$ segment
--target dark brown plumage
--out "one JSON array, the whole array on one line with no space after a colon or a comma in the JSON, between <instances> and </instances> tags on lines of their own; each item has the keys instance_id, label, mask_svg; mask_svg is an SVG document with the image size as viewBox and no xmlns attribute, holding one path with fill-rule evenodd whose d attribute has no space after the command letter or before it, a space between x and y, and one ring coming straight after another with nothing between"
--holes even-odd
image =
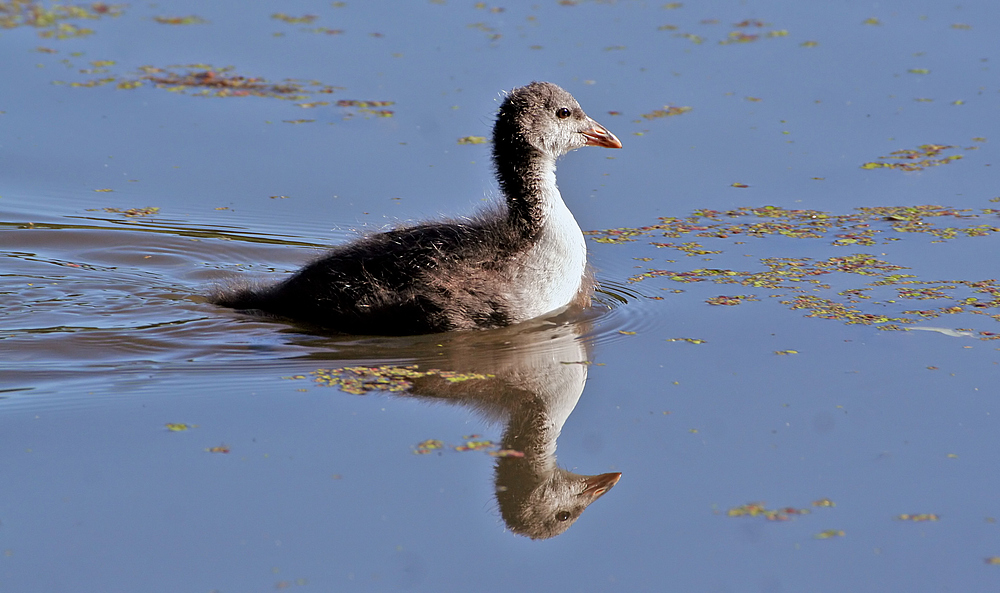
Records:
<instances>
[{"instance_id":1,"label":"dark brown plumage","mask_svg":"<svg viewBox=\"0 0 1000 593\"><path fill-rule=\"evenodd\" d=\"M220 305L286 317L348 333L399 335L506 326L568 305L584 291L587 299L591 288L585 281L586 249L582 235L555 186L555 160L565 152L587 145L622 147L616 137L587 116L570 94L552 83L538 82L510 91L500 108L493 134L493 161L505 204L471 219L425 223L374 234L335 248L283 281L265 288L234 284L216 289L209 299Z\"/></svg>"}]
</instances>

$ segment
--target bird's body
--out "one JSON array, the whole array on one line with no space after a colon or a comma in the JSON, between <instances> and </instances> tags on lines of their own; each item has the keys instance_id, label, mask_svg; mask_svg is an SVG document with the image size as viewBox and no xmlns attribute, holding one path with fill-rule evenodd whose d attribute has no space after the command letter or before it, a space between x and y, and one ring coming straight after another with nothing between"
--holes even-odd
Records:
<instances>
[{"instance_id":1,"label":"bird's body","mask_svg":"<svg viewBox=\"0 0 1000 593\"><path fill-rule=\"evenodd\" d=\"M370 235L337 247L282 282L266 287L232 286L218 290L211 298L215 303L239 309L257 310L349 333L380 334L412 334L501 327L542 315L590 297L586 269L586 247L581 230L561 197L555 181L555 159L569 151L586 145L621 147L616 137L587 116L570 94L552 83L534 83L511 92L501 106L493 136L493 160L505 203L468 220L430 222Z\"/></svg>"}]
</instances>

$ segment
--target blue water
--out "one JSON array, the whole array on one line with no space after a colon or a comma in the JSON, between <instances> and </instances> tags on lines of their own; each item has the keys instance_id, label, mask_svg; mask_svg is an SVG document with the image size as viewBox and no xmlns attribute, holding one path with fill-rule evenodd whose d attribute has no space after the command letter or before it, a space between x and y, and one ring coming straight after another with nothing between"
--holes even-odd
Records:
<instances>
[{"instance_id":1,"label":"blue water","mask_svg":"<svg viewBox=\"0 0 1000 593\"><path fill-rule=\"evenodd\" d=\"M263 591L288 588L324 591L990 591L1000 578L999 482L989 464L1000 462L996 285L998 237L996 36L1000 9L992 2L744 3L543 2L532 6L447 2L164 3L128 6L56 22L94 30L88 35L58 40L14 11L0 37L0 404L0 591ZM234 275L279 279L331 244L402 222L472 212L496 197L486 144L458 144L459 137L488 136L502 89L547 79L571 91L588 113L622 139L623 151L580 149L559 162L559 187L584 230L634 229L690 217L690 226L782 222L762 215L693 217L696 211L767 207L852 216L812 238L792 238L775 231L719 237L646 231L627 243L587 242L601 288L591 311L496 332L400 338L331 336L214 307L202 297L213 283ZM198 96L199 88L117 87L143 77L140 68L195 64L274 82L297 79L303 98ZM581 477L621 472L620 482L553 535L509 517L505 500L531 511L548 508L533 495ZM321 369L414 366L491 376L452 383L431 372L403 391L354 394L316 380ZM784 277L782 285L673 281L698 269L761 274L779 257L812 265L858 254L901 269L856 272L837 262L828 274ZM861 167L925 145L947 146L919 171ZM901 232L900 212L863 217L859 208L921 206L955 209ZM805 295L847 308L826 316L790 304ZM750 503L808 514L729 516ZM392 102L385 118L339 101ZM540 452L523 458L489 456L505 443ZM190 16L204 23L169 25L153 18ZM718 296L754 298L732 306L708 304ZM678 115L645 118L666 106L692 108ZM495 446L463 452L454 447L486 439ZM759 38L731 44L733 30ZM429 438L443 448L414 454ZM317 16L307 24L272 18Z\"/></svg>"}]
</instances>

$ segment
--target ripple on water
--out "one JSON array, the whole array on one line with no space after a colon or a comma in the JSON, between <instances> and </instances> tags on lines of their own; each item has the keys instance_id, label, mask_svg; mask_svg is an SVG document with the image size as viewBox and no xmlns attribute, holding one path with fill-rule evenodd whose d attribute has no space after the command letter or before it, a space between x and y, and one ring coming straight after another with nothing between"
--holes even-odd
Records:
<instances>
[{"instance_id":1,"label":"ripple on water","mask_svg":"<svg viewBox=\"0 0 1000 593\"><path fill-rule=\"evenodd\" d=\"M646 331L657 324L650 297L629 285L605 279L590 310L568 312L554 318L495 331L392 338L324 335L294 324L258 318L210 305L203 296L213 282L238 273L278 279L322 251L322 243L295 236L282 237L231 226L209 225L160 218L133 220L78 216L42 223L0 222L0 242L6 247L0 281L0 296L4 301L3 325L0 331L0 400L38 406L42 400L25 396L45 393L45 405L58 405L67 386L78 385L77 393L92 384L109 393L150 382L175 381L193 387L205 372L241 381L270 372L276 377L320 366L348 366L352 364L416 364L432 367L460 352L464 365L515 350L537 357L565 356L565 345L556 347L568 334L585 348L572 363L586 363L590 346L625 338L621 331ZM343 242L355 233L344 231L332 234L328 244Z\"/></svg>"},{"instance_id":2,"label":"ripple on water","mask_svg":"<svg viewBox=\"0 0 1000 593\"><path fill-rule=\"evenodd\" d=\"M601 278L599 288L593 299L595 309L602 311L594 333L590 336L594 343L600 345L616 343L638 333L653 333L664 336L670 332L671 317L663 314L663 307L667 306L660 296L633 284L624 283L614 280Z\"/></svg>"},{"instance_id":3,"label":"ripple on water","mask_svg":"<svg viewBox=\"0 0 1000 593\"><path fill-rule=\"evenodd\" d=\"M220 344L219 336L235 327L232 318L220 317L218 332L211 332L216 309L208 305L202 296L212 282L236 270L262 274L290 271L321 250L318 244L277 238L256 233L183 223L171 225L158 220L119 225L93 219L92 224L58 224L0 223L0 242L6 247L0 281L0 293L5 303L0 345L21 360L105 360L152 351L169 351L180 357L197 357L206 340L197 338L201 331L209 330L208 344Z\"/></svg>"}]
</instances>

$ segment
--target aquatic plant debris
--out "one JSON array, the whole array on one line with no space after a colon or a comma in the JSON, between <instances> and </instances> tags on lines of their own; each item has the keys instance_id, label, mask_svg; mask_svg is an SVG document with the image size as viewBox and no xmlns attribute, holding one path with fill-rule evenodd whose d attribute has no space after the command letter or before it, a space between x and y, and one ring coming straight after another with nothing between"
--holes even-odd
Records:
<instances>
[{"instance_id":1,"label":"aquatic plant debris","mask_svg":"<svg viewBox=\"0 0 1000 593\"><path fill-rule=\"evenodd\" d=\"M442 441L434 439L429 439L417 444L414 449L414 454L428 454L434 451L442 449L444 445Z\"/></svg>"},{"instance_id":2,"label":"aquatic plant debris","mask_svg":"<svg viewBox=\"0 0 1000 593\"><path fill-rule=\"evenodd\" d=\"M673 283L694 284L708 282L768 291L790 310L802 311L806 317L835 320L848 324L873 325L884 331L905 331L910 326L955 337L1000 340L1000 330L992 328L973 329L974 321L957 324L958 328L924 327L919 324L940 317L969 314L1000 323L1000 282L995 278L925 278L885 257L859 250L924 237L933 244L962 239L995 237L1000 230L999 210L988 208L976 210L926 205L859 208L845 215L812 210L791 210L773 206L745 207L727 211L697 210L686 218L660 217L655 225L586 232L596 243L616 245L647 239L652 247L677 249L689 255L720 254L758 239L822 240L835 249L850 248L858 252L827 257L760 257L749 270L675 265L669 268L649 267L627 279L631 283L665 280ZM750 295L732 295L711 296L707 303L733 306L757 298ZM694 235L700 241L676 241ZM659 236L676 240L663 243ZM639 257L636 261L656 261Z\"/></svg>"},{"instance_id":3,"label":"aquatic plant debris","mask_svg":"<svg viewBox=\"0 0 1000 593\"><path fill-rule=\"evenodd\" d=\"M816 539L829 539L839 537L843 537L847 534L842 530L829 529L816 534L814 537Z\"/></svg>"},{"instance_id":4,"label":"aquatic plant debris","mask_svg":"<svg viewBox=\"0 0 1000 593\"><path fill-rule=\"evenodd\" d=\"M954 154L947 156L940 156L943 151L956 150L955 146L935 144L924 144L915 149L905 149L894 151L888 155L878 157L879 161L866 162L860 166L864 169L873 169L884 168L895 169L909 172L922 170L928 167L947 164L963 158L963 154ZM979 148L974 146L968 149L974 149Z\"/></svg>"},{"instance_id":5,"label":"aquatic plant debris","mask_svg":"<svg viewBox=\"0 0 1000 593\"><path fill-rule=\"evenodd\" d=\"M513 457L524 457L524 453L520 451L509 449L503 449L499 443L493 441L480 438L480 435L468 435L463 438L463 444L449 447L454 451L459 452L483 451L491 456L500 458ZM442 451L446 448L443 441L436 439L429 439L417 444L413 450L413 454L423 455L438 451Z\"/></svg>"},{"instance_id":6,"label":"aquatic plant debris","mask_svg":"<svg viewBox=\"0 0 1000 593\"><path fill-rule=\"evenodd\" d=\"M205 24L207 21L195 15L187 15L189 16L175 17L169 17L159 16L153 17L154 21L161 24L175 25Z\"/></svg>"},{"instance_id":7,"label":"aquatic plant debris","mask_svg":"<svg viewBox=\"0 0 1000 593\"><path fill-rule=\"evenodd\" d=\"M95 209L87 209L87 211L100 211L112 213L122 214L127 217L137 217L153 215L159 213L160 207L131 208L125 209L108 207L107 208ZM94 190L98 192L103 190Z\"/></svg>"},{"instance_id":8,"label":"aquatic plant debris","mask_svg":"<svg viewBox=\"0 0 1000 593\"><path fill-rule=\"evenodd\" d=\"M798 509L793 507L787 507L776 509L770 509L766 508L766 503L762 502L753 502L728 509L725 513L727 517L760 517L769 521L788 521L797 516L810 514L812 511L807 508Z\"/></svg>"},{"instance_id":9,"label":"aquatic plant debris","mask_svg":"<svg viewBox=\"0 0 1000 593\"><path fill-rule=\"evenodd\" d=\"M895 520L904 521L919 522L938 521L940 517L938 515L931 513L923 513L919 514L902 514L897 516Z\"/></svg>"},{"instance_id":10,"label":"aquatic plant debris","mask_svg":"<svg viewBox=\"0 0 1000 593\"><path fill-rule=\"evenodd\" d=\"M123 14L126 4L109 4L102 2L83 4L50 4L28 0L12 0L0 3L0 29L11 29L26 26L37 28L39 37L51 39L67 39L92 35L94 30L66 22L72 20L96 20L105 17L116 17Z\"/></svg>"},{"instance_id":11,"label":"aquatic plant debris","mask_svg":"<svg viewBox=\"0 0 1000 593\"><path fill-rule=\"evenodd\" d=\"M674 106L666 105L661 109L657 109L651 112L640 115L645 119L650 120L679 115L690 111L694 108L687 106Z\"/></svg>"},{"instance_id":12,"label":"aquatic plant debris","mask_svg":"<svg viewBox=\"0 0 1000 593\"><path fill-rule=\"evenodd\" d=\"M296 17L281 13L276 13L271 15L271 19L279 20L291 24L309 24L320 18L316 15L308 14L300 17Z\"/></svg>"},{"instance_id":13,"label":"aquatic plant debris","mask_svg":"<svg viewBox=\"0 0 1000 593\"><path fill-rule=\"evenodd\" d=\"M377 100L338 100L335 106L343 108L354 108L356 113L381 117L392 117L395 113L391 110L375 108L394 105L394 101Z\"/></svg>"},{"instance_id":14,"label":"aquatic plant debris","mask_svg":"<svg viewBox=\"0 0 1000 593\"><path fill-rule=\"evenodd\" d=\"M451 383L494 378L492 374L462 373L433 369L422 371L418 369L418 365L411 366L347 367L332 369L318 369L311 373L319 386L337 387L343 392L358 395L365 395L372 392L387 392L394 393L407 391L412 388L414 380L437 377Z\"/></svg>"},{"instance_id":15,"label":"aquatic plant debris","mask_svg":"<svg viewBox=\"0 0 1000 593\"><path fill-rule=\"evenodd\" d=\"M302 100L310 93L332 93L334 88L315 82L304 83L290 80L276 83L257 77L248 77L231 73L235 69L231 67L216 68L209 65L193 64L186 66L168 66L163 68L148 66L140 68L140 80L152 82L155 86L175 92L184 92L190 89L202 89L196 94L218 97L236 97L251 96L275 98L290 100Z\"/></svg>"},{"instance_id":16,"label":"aquatic plant debris","mask_svg":"<svg viewBox=\"0 0 1000 593\"><path fill-rule=\"evenodd\" d=\"M499 449L499 450L487 452L491 456L500 458L513 457L518 458L522 458L526 455L523 452L511 449Z\"/></svg>"},{"instance_id":17,"label":"aquatic plant debris","mask_svg":"<svg viewBox=\"0 0 1000 593\"><path fill-rule=\"evenodd\" d=\"M464 445L459 445L454 447L455 450L460 452L469 451L475 451L497 447L497 444L488 440L467 440Z\"/></svg>"},{"instance_id":18,"label":"aquatic plant debris","mask_svg":"<svg viewBox=\"0 0 1000 593\"><path fill-rule=\"evenodd\" d=\"M708 304L720 306L733 306L738 305L745 301L754 301L758 300L752 295L737 295L729 296L721 295L705 300Z\"/></svg>"},{"instance_id":19,"label":"aquatic plant debris","mask_svg":"<svg viewBox=\"0 0 1000 593\"><path fill-rule=\"evenodd\" d=\"M720 250L707 250L700 244L696 242L690 242L681 244L665 243L655 243L650 243L659 248L671 248L676 249L682 252L687 256L699 256L722 253Z\"/></svg>"},{"instance_id":20,"label":"aquatic plant debris","mask_svg":"<svg viewBox=\"0 0 1000 593\"><path fill-rule=\"evenodd\" d=\"M204 97L258 97L297 101L306 101L316 94L326 95L342 89L313 80L309 81L292 79L275 82L262 78L236 74L233 66L217 67L207 64L188 64L158 67L149 65L140 67L134 75L109 76L78 82L53 81L57 84L67 84L73 87L92 87L115 83L117 89L130 90L149 85L172 92ZM108 61L106 66L115 63ZM393 102L380 102L387 105Z\"/></svg>"},{"instance_id":21,"label":"aquatic plant debris","mask_svg":"<svg viewBox=\"0 0 1000 593\"><path fill-rule=\"evenodd\" d=\"M675 37L684 38L689 40L696 44L701 44L704 42L704 38L698 35L689 33L678 33L674 35Z\"/></svg>"},{"instance_id":22,"label":"aquatic plant debris","mask_svg":"<svg viewBox=\"0 0 1000 593\"><path fill-rule=\"evenodd\" d=\"M791 33L786 29L768 29L772 25L757 19L746 19L732 24L732 30L716 42L720 45L732 45L752 43L760 40L787 37ZM689 32L677 32L672 36L687 39L699 45L705 42L706 37ZM719 18L700 19L699 25L714 26L720 24ZM672 24L659 25L656 30L667 31L678 31L679 27Z\"/></svg>"}]
</instances>

